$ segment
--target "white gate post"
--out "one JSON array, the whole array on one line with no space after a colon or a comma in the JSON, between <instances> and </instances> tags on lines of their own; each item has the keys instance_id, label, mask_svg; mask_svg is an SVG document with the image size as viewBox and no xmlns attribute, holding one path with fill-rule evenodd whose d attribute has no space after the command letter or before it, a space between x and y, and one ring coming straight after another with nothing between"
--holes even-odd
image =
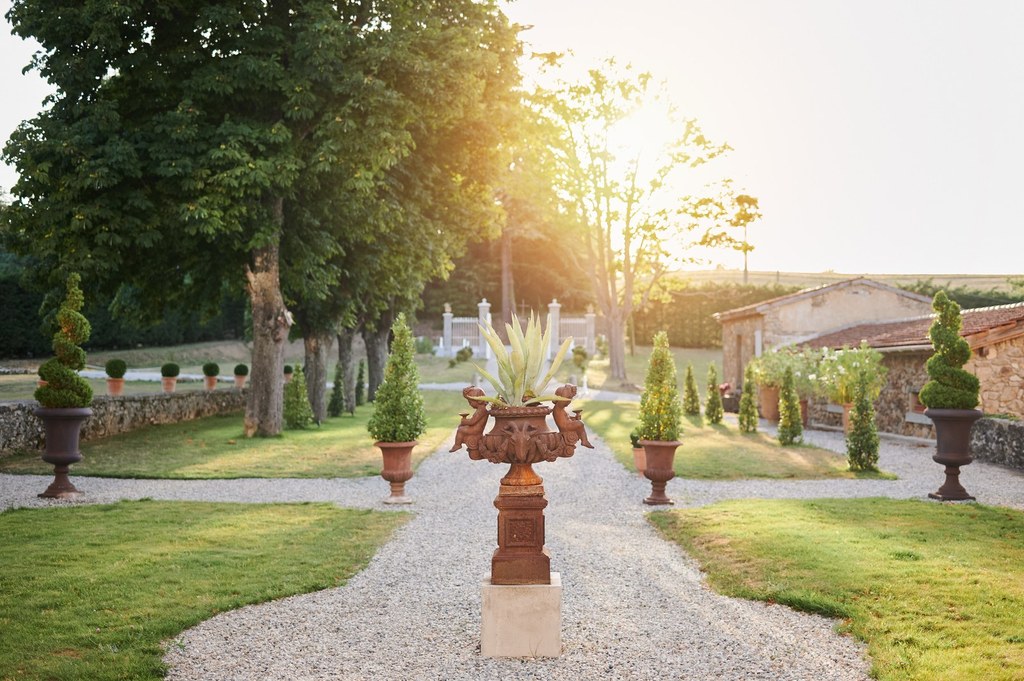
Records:
<instances>
[{"instance_id":1,"label":"white gate post","mask_svg":"<svg viewBox=\"0 0 1024 681\"><path fill-rule=\"evenodd\" d=\"M450 303L445 303L443 315L443 334L441 356L454 357L453 338L453 315Z\"/></svg>"},{"instance_id":2,"label":"white gate post","mask_svg":"<svg viewBox=\"0 0 1024 681\"><path fill-rule=\"evenodd\" d=\"M592 305L588 305L586 315L585 313L586 333L587 337L585 347L588 355L593 356L596 350L596 343L595 326L596 314L594 313Z\"/></svg>"},{"instance_id":3,"label":"white gate post","mask_svg":"<svg viewBox=\"0 0 1024 681\"><path fill-rule=\"evenodd\" d=\"M549 326L550 344L547 355L548 360L553 359L560 345L560 305L554 297L548 306L549 310Z\"/></svg>"},{"instance_id":4,"label":"white gate post","mask_svg":"<svg viewBox=\"0 0 1024 681\"><path fill-rule=\"evenodd\" d=\"M491 304L484 297L478 305L478 321L480 325L486 327L490 320L490 310ZM489 345L486 341L482 334L479 335L479 341L481 354L484 359L490 359L491 355L491 350Z\"/></svg>"}]
</instances>

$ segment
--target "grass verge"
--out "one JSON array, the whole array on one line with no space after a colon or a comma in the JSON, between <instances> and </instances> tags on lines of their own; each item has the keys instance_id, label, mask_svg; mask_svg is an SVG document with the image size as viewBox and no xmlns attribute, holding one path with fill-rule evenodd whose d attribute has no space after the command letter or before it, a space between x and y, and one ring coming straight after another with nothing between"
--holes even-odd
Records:
<instances>
[{"instance_id":1,"label":"grass verge","mask_svg":"<svg viewBox=\"0 0 1024 681\"><path fill-rule=\"evenodd\" d=\"M713 588L728 595L784 604L797 609L844 619L839 629L867 642L876 679L976 679L1007 680L1024 678L1024 631L1019 620L1024 604L1024 513L1002 508L881 499L826 500L738 500L696 509L651 513L650 520L666 537L680 544L699 561Z\"/></svg>"},{"instance_id":2,"label":"grass verge","mask_svg":"<svg viewBox=\"0 0 1024 681\"><path fill-rule=\"evenodd\" d=\"M641 393L652 346L636 346L634 355L630 355L627 348L625 363L627 381L623 383L610 377L610 363L608 358L592 360L588 365L587 376L589 388L623 392ZM700 396L705 400L707 371L710 362L715 362L721 381L723 360L722 349L682 348L672 348L677 371L677 384L682 390L687 364L692 362ZM569 356L560 368L557 377L557 382L565 382L569 376L578 373Z\"/></svg>"},{"instance_id":3,"label":"grass verge","mask_svg":"<svg viewBox=\"0 0 1024 681\"><path fill-rule=\"evenodd\" d=\"M338 508L328 504L228 504L141 501L89 507L11 510L0 514L0 566L0 626L4 643L0 648L0 678L73 680L160 679L164 674L161 643L217 613L250 604L341 585L362 568L408 515Z\"/></svg>"},{"instance_id":4,"label":"grass verge","mask_svg":"<svg viewBox=\"0 0 1024 681\"><path fill-rule=\"evenodd\" d=\"M761 433L748 434L740 433L737 428L725 424L714 426L705 424L696 418L684 418L683 425L682 445L676 452L674 469L678 477L694 479L727 480L749 478L805 479L846 478L894 479L892 473L850 472L845 456L831 451L806 445L783 447L773 438ZM611 448L620 462L629 470L635 471L629 434L638 422L639 405L635 402L616 402L588 401L583 404L583 417L588 426L600 435Z\"/></svg>"},{"instance_id":5,"label":"grass verge","mask_svg":"<svg viewBox=\"0 0 1024 681\"><path fill-rule=\"evenodd\" d=\"M326 478L371 476L380 474L381 457L365 427L373 408L368 405L357 408L355 416L343 416L329 419L318 428L314 426L304 430L285 430L281 436L272 438L244 438L242 415L217 416L172 424L151 426L127 433L83 442L80 448L85 459L72 467L72 476L195 479L254 477L267 478ZM425 400L428 427L412 454L415 466L449 436L458 424L458 413L466 409L466 401L456 391L428 391ZM0 459L0 473L49 474L53 468L40 460L38 451L20 453Z\"/></svg>"}]
</instances>

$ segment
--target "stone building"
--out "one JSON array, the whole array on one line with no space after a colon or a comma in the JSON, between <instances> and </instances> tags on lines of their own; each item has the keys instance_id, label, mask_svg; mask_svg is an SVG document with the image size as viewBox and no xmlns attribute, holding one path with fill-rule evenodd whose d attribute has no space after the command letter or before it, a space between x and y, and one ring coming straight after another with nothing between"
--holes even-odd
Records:
<instances>
[{"instance_id":1,"label":"stone building","mask_svg":"<svg viewBox=\"0 0 1024 681\"><path fill-rule=\"evenodd\" d=\"M856 278L790 294L713 315L722 326L723 356L723 379L735 386L741 386L744 368L751 359L768 349L799 343L827 332L866 322L907 318L932 312L930 298L865 278Z\"/></svg>"},{"instance_id":2,"label":"stone building","mask_svg":"<svg viewBox=\"0 0 1024 681\"><path fill-rule=\"evenodd\" d=\"M807 340L803 345L815 348L857 347L862 340L883 354L883 363L888 369L887 382L875 404L877 425L880 431L904 435L934 438L934 429L916 395L928 379L924 364L934 352L927 334L935 315L928 315L889 322L856 325ZM1024 303L964 310L962 335L972 347L972 357L964 368L976 375L981 385L979 408L988 414L1010 414L1024 419ZM840 406L819 402L811 405L811 422L839 425L842 411Z\"/></svg>"}]
</instances>

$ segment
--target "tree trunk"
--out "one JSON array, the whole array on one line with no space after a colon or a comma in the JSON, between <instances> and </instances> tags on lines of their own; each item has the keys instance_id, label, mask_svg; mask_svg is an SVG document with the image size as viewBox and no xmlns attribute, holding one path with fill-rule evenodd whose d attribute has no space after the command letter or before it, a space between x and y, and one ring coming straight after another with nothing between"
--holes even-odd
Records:
<instances>
[{"instance_id":1,"label":"tree trunk","mask_svg":"<svg viewBox=\"0 0 1024 681\"><path fill-rule=\"evenodd\" d=\"M304 332L305 370L307 393L315 419L318 424L326 420L327 416L327 400L326 393L327 371L327 357L333 340L332 333Z\"/></svg>"},{"instance_id":2,"label":"tree trunk","mask_svg":"<svg viewBox=\"0 0 1024 681\"><path fill-rule=\"evenodd\" d=\"M624 384L627 380L625 364L625 324L618 310L607 315L610 370L610 378Z\"/></svg>"},{"instance_id":3,"label":"tree trunk","mask_svg":"<svg viewBox=\"0 0 1024 681\"><path fill-rule=\"evenodd\" d=\"M515 303L514 282L512 268L512 245L511 232L507 227L502 231L500 256L501 266L501 318L504 323L511 324ZM505 332L503 325L500 325L502 338L507 342L508 338L504 338Z\"/></svg>"},{"instance_id":4,"label":"tree trunk","mask_svg":"<svg viewBox=\"0 0 1024 681\"><path fill-rule=\"evenodd\" d=\"M374 401L376 391L383 379L383 374L388 355L388 340L390 332L392 314L389 312L381 315L376 328L363 327L361 334L367 351L367 401Z\"/></svg>"},{"instance_id":5,"label":"tree trunk","mask_svg":"<svg viewBox=\"0 0 1024 681\"><path fill-rule=\"evenodd\" d=\"M245 436L275 436L281 433L283 418L283 371L285 344L292 321L281 294L279 271L279 248L276 240L269 245L253 250L251 265L247 267L246 273L252 306L253 339L252 364L244 425ZM284 205L279 199L275 205L275 211L280 217Z\"/></svg>"},{"instance_id":6,"label":"tree trunk","mask_svg":"<svg viewBox=\"0 0 1024 681\"><path fill-rule=\"evenodd\" d=\"M355 408L355 383L356 379L355 366L353 359L353 342L357 330L343 328L337 333L338 347L338 361L342 368L343 391L345 407L350 414L354 414Z\"/></svg>"}]
</instances>

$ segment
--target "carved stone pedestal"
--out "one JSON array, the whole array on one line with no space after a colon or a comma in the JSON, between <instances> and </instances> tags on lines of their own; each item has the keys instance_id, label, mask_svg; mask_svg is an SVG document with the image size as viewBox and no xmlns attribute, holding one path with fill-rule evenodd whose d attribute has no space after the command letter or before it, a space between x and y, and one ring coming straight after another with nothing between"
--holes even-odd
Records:
<instances>
[{"instance_id":1,"label":"carved stone pedestal","mask_svg":"<svg viewBox=\"0 0 1024 681\"><path fill-rule=\"evenodd\" d=\"M498 510L498 546L492 557L491 583L496 585L547 584L550 578L550 555L544 547L545 535L543 510L547 505L541 478L534 472L529 464L512 464L509 473L502 479L499 494L493 503Z\"/></svg>"},{"instance_id":2,"label":"carved stone pedestal","mask_svg":"<svg viewBox=\"0 0 1024 681\"><path fill-rule=\"evenodd\" d=\"M561 596L562 590L560 573L550 573L546 584L512 585L494 585L487 578L482 581L482 608L481 653L484 657L559 657L561 652Z\"/></svg>"}]
</instances>

